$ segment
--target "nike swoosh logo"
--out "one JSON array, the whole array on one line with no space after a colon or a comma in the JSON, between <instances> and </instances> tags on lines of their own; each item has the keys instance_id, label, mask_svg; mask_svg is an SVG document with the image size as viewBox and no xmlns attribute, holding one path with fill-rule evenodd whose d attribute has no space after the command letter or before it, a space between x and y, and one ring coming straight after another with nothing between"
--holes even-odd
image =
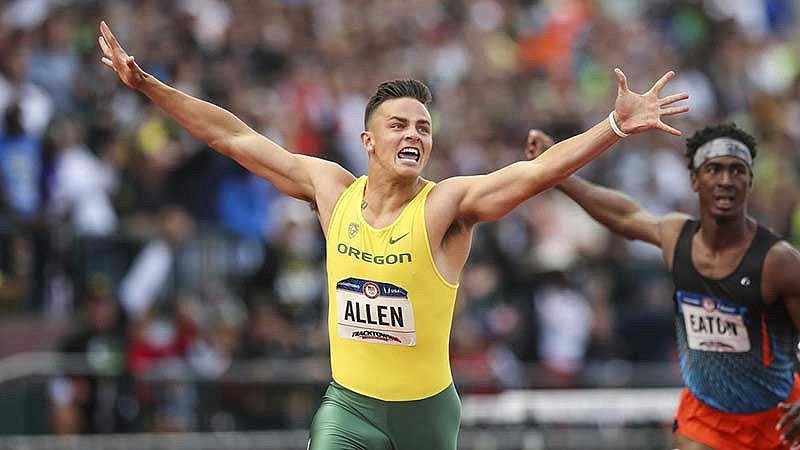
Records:
<instances>
[{"instance_id":1,"label":"nike swoosh logo","mask_svg":"<svg viewBox=\"0 0 800 450\"><path fill-rule=\"evenodd\" d=\"M390 237L389 242L390 245L392 245L396 243L402 239L410 233L411 232L408 232L406 233L395 239L395 238Z\"/></svg>"}]
</instances>

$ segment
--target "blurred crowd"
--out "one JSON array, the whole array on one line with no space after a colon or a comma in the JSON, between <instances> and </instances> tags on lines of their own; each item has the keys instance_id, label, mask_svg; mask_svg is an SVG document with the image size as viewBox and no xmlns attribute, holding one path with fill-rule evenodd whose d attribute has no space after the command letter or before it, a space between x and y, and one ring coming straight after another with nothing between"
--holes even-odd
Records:
<instances>
[{"instance_id":1,"label":"blurred crowd","mask_svg":"<svg viewBox=\"0 0 800 450\"><path fill-rule=\"evenodd\" d=\"M147 374L186 370L206 379L221 376L234 360L323 356L327 353L324 242L315 215L306 204L280 195L272 186L193 139L141 95L128 89L101 63L96 40L99 20L105 20L143 69L172 86L222 106L291 151L335 160L358 176L366 171L366 155L359 140L365 103L380 80L408 77L423 79L433 90L434 152L425 176L435 181L454 175L485 173L521 159L528 128L538 128L560 139L579 133L607 116L617 90L612 68L623 68L634 91L642 92L670 68L678 73L666 92L689 91L691 112L669 122L688 136L705 125L732 121L757 137L759 147L750 213L795 244L800 244L800 3L796 0L238 0L119 1L75 0L6 0L0 6L0 317L23 314L70 325L51 349L85 354L95 370L119 378L58 378L49 385L54 431L197 430L198 391L184 384L155 387L136 381ZM461 392L493 392L507 388L580 385L585 366L610 361L673 363L672 286L657 249L611 236L555 189L530 200L498 223L481 225L476 232L472 256L463 273L452 334L451 362ZM653 213L696 210L680 138L653 132L624 140L581 172L585 177L630 194ZM232 413L203 419L213 429L304 426L297 398L280 389L227 393Z\"/></svg>"}]
</instances>

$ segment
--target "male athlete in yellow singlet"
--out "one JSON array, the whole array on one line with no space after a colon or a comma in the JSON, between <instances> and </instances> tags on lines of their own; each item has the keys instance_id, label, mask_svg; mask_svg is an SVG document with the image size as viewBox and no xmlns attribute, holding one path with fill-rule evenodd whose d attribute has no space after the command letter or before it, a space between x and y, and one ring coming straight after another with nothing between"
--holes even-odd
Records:
<instances>
[{"instance_id":1,"label":"male athlete in yellow singlet","mask_svg":"<svg viewBox=\"0 0 800 450\"><path fill-rule=\"evenodd\" d=\"M426 86L417 80L397 80L381 83L367 105L361 141L368 156L368 175L357 178L336 163L289 152L248 127L229 112L163 84L145 71L122 49L105 23L100 23L102 62L116 72L126 86L140 91L197 138L267 180L287 195L310 202L317 213L327 241L329 300L329 332L333 380L312 423L309 447L314 450L362 449L367 450L455 450L460 416L460 403L452 383L448 354L448 341L459 276L467 258L475 223L500 219L520 203L559 182L609 148L619 137L656 128L680 136L680 132L662 122L661 117L686 112L687 106L668 106L689 96L685 93L659 97L660 91L675 74L668 72L641 96L629 90L624 74L617 68L618 92L613 113L586 132L556 145L535 161L518 162L486 175L454 177L435 184L419 176L431 156L432 126L428 105L432 98Z\"/></svg>"}]
</instances>

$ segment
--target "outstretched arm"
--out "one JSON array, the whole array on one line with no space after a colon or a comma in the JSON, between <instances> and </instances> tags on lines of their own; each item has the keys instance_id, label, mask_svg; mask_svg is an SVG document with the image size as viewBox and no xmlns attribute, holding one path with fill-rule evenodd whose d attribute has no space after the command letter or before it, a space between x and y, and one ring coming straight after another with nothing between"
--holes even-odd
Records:
<instances>
[{"instance_id":1,"label":"outstretched arm","mask_svg":"<svg viewBox=\"0 0 800 450\"><path fill-rule=\"evenodd\" d=\"M451 188L457 198L451 200L458 205L457 215L469 223L499 219L525 200L542 191L556 185L603 152L621 138L612 128L609 120L604 120L587 131L555 145L546 153L533 161L518 162L484 176L457 177L441 183L444 192ZM667 107L673 103L688 98L688 94L684 93L659 98L660 91L675 74L670 71L663 76L645 93L640 95L629 90L625 76L620 69L615 69L618 82L618 93L612 118L625 135L656 129L680 136L679 131L662 122L662 117L682 113L688 110L687 106Z\"/></svg>"},{"instance_id":2,"label":"outstretched arm","mask_svg":"<svg viewBox=\"0 0 800 450\"><path fill-rule=\"evenodd\" d=\"M661 223L663 218L655 216L645 210L629 196L621 192L595 184L574 175L560 183L557 187L577 203L593 218L613 232L629 239L637 239L661 247ZM544 154L553 144L552 137L539 130L529 130L525 152L527 160L534 160Z\"/></svg>"},{"instance_id":3,"label":"outstretched arm","mask_svg":"<svg viewBox=\"0 0 800 450\"><path fill-rule=\"evenodd\" d=\"M141 92L195 137L219 152L234 159L250 171L268 180L283 192L293 197L312 202L318 202L317 194L321 192L339 192L352 181L353 176L335 163L316 158L293 154L253 130L231 113L224 109L184 93L165 84L141 69L135 61L121 46L105 22L100 22L101 35L98 40L103 53L102 62L117 73L126 86Z\"/></svg>"}]
</instances>

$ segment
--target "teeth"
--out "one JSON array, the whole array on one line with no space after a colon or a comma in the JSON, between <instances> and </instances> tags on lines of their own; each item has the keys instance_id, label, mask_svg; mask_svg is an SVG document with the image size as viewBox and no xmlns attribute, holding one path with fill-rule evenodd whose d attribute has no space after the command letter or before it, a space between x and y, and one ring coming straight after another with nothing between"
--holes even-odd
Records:
<instances>
[{"instance_id":1,"label":"teeth","mask_svg":"<svg viewBox=\"0 0 800 450\"><path fill-rule=\"evenodd\" d=\"M418 149L411 147L407 147L402 149L401 150L398 154L399 157L403 159L409 159L414 158L412 159L418 160L420 156L420 153Z\"/></svg>"}]
</instances>

